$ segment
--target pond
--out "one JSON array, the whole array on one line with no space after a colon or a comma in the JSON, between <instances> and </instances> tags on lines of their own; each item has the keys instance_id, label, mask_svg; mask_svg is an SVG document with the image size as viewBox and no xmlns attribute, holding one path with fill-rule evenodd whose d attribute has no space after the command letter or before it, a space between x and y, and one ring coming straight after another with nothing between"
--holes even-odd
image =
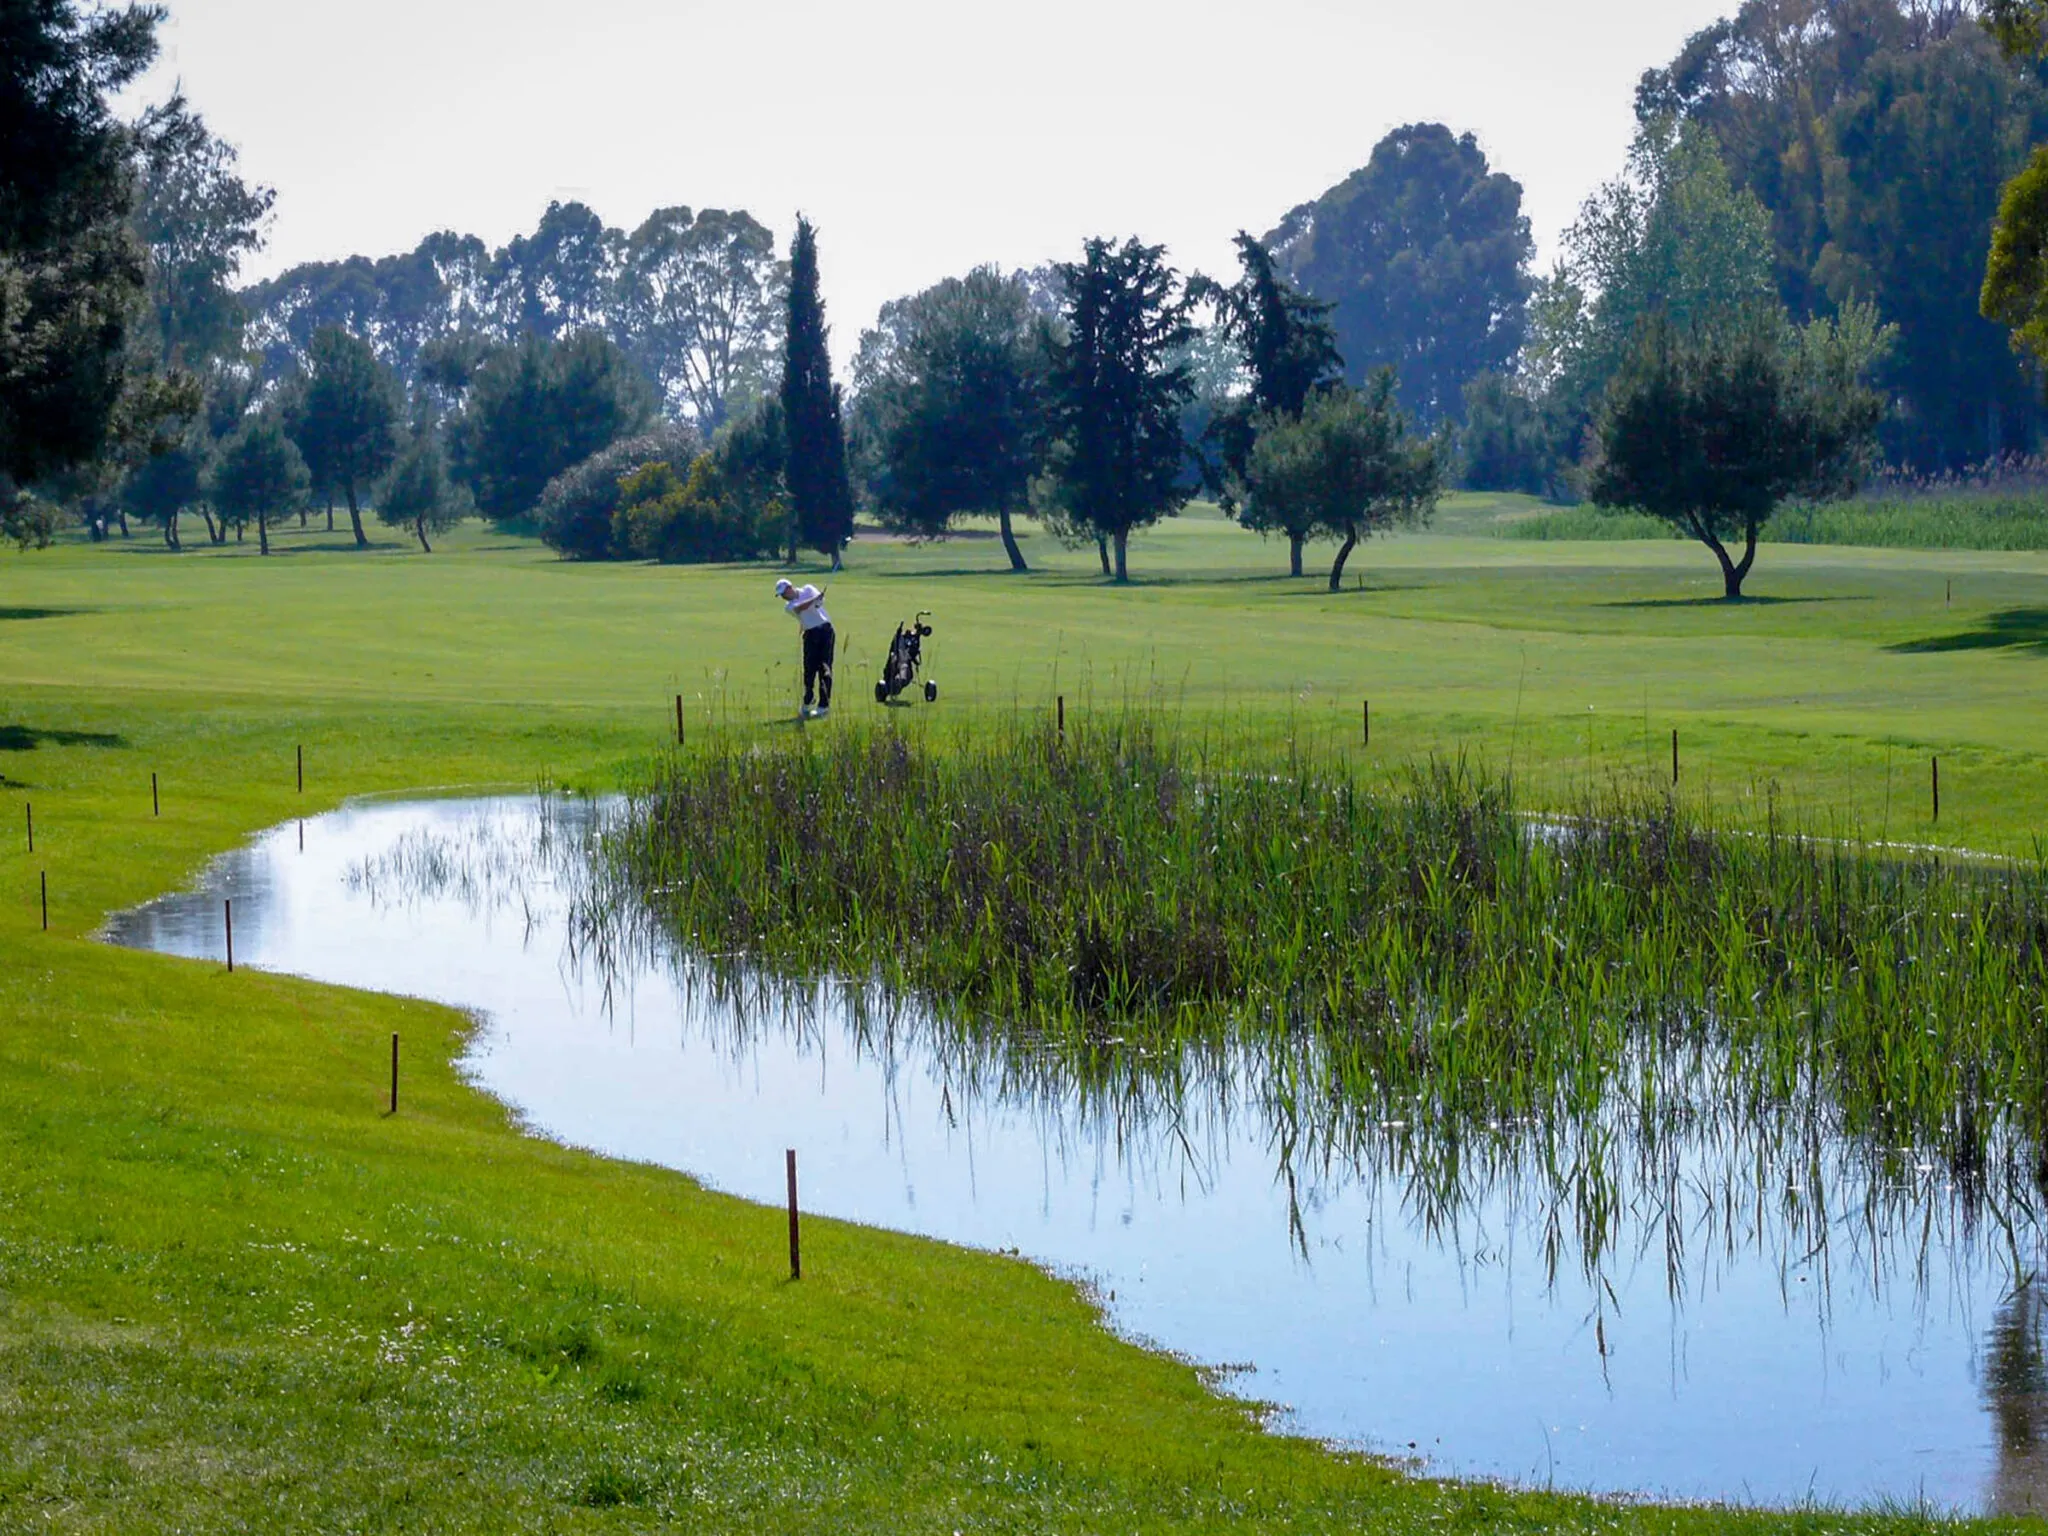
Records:
<instances>
[{"instance_id":1,"label":"pond","mask_svg":"<svg viewBox=\"0 0 2048 1536\"><path fill-rule=\"evenodd\" d=\"M798 1149L806 1210L1026 1257L1091 1284L1117 1331L1217 1368L1225 1389L1279 1406L1276 1426L1399 1458L1431 1472L1626 1495L1766 1504L1920 1502L1942 1510L2015 1513L2048 1507L2048 1385L2036 1218L1995 1194L1960 1192L1942 1167L1874 1158L1817 1128L1691 1111L1650 1125L1620 1104L1572 1126L1492 1125L1448 1138L1391 1119L1340 1141L1274 1087L1300 1063L1252 1060L1225 1048L1090 1071L1016 1045L985 1049L915 1006L830 978L783 984L656 943L604 948L573 920L581 842L602 807L534 797L365 804L275 829L210 866L196 889L113 918L113 942L194 958L222 957L222 899L233 898L236 963L447 1003L482 1021L463 1069L541 1136L671 1168L748 1199L781 1200L784 1147Z\"/></svg>"}]
</instances>

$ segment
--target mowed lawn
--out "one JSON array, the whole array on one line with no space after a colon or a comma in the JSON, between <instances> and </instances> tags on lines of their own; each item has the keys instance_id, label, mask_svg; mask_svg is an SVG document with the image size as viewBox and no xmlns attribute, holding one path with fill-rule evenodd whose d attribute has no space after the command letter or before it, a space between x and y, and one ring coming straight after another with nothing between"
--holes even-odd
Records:
<instances>
[{"instance_id":1,"label":"mowed lawn","mask_svg":"<svg viewBox=\"0 0 2048 1536\"><path fill-rule=\"evenodd\" d=\"M1015 1261L818 1221L808 1229L805 1280L786 1282L779 1212L704 1193L685 1178L530 1141L452 1072L466 1021L430 1006L108 949L88 937L108 911L157 895L254 829L370 791L539 783L612 788L670 748L678 692L691 730L786 731L794 704L795 631L768 591L775 571L565 566L528 543L471 529L431 556L290 533L279 556L134 544L0 555L0 1530L1637 1530L1919 1528L1909 1516L1724 1516L1429 1483L1264 1431L1187 1367L1110 1338L1074 1289ZM1071 728L1131 706L1166 709L1193 729L1320 745L1391 775L1430 751L1481 757L1555 802L1611 782L1668 783L1670 730L1681 731L1685 791L1748 817L1769 800L1832 825L2026 852L2048 806L2048 729L2037 701L2048 658L2048 558L1766 547L1746 606L1719 605L1711 559L1684 544L1545 545L1487 536L1511 504L1458 501L1437 533L1366 546L1342 595L1283 577L1285 549L1195 515L1136 540L1131 590L1102 585L1092 555L1029 540L1040 574L1009 577L993 539L856 545L829 598L843 635L841 714L875 714L870 678L895 619L932 608L942 712L1068 707ZM382 1113L391 1032L407 1042L402 1113ZM1930 825L1926 759L1942 755L1943 818Z\"/></svg>"}]
</instances>

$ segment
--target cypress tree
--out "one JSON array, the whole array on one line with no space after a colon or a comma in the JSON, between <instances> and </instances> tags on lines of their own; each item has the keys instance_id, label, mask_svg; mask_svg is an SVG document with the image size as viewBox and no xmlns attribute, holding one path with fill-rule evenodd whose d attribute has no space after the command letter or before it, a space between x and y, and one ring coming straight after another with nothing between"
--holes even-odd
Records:
<instances>
[{"instance_id":1,"label":"cypress tree","mask_svg":"<svg viewBox=\"0 0 2048 1536\"><path fill-rule=\"evenodd\" d=\"M815 230L800 216L792 248L784 377L781 390L785 429L786 457L785 476L793 509L791 559L799 543L831 556L834 570L839 568L841 552L853 533L853 503L838 392L832 381L823 303L819 294Z\"/></svg>"}]
</instances>

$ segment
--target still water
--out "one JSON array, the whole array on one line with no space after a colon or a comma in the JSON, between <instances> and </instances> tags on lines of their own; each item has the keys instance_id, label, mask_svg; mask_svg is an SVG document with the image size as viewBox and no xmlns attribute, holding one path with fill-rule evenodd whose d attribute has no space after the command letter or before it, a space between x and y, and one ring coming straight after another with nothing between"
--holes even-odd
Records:
<instances>
[{"instance_id":1,"label":"still water","mask_svg":"<svg viewBox=\"0 0 2048 1536\"><path fill-rule=\"evenodd\" d=\"M912 1007L836 982L752 983L655 942L597 950L572 919L581 841L601 812L584 803L521 799L365 804L273 830L209 867L196 889L114 918L113 942L196 958L222 956L222 898L234 899L236 963L447 1003L482 1022L464 1068L542 1136L679 1170L742 1197L780 1201L783 1148L798 1148L807 1210L1024 1256L1092 1283L1114 1328L1218 1368L1225 1388L1280 1407L1282 1427L1417 1462L1431 1471L1603 1492L1768 1504L1910 1502L1979 1513L2048 1510L2048 1389L2037 1226L1994 1198L1961 1199L1939 1169L1875 1157L1809 1127L1734 1126L1699 1104L1652 1131L1617 1110L1572 1129L1494 1124L1430 1138L1394 1118L1340 1139L1321 1134L1274 1085L1290 1068L1221 1051L1081 1077L1017 1044L986 1048Z\"/></svg>"}]
</instances>

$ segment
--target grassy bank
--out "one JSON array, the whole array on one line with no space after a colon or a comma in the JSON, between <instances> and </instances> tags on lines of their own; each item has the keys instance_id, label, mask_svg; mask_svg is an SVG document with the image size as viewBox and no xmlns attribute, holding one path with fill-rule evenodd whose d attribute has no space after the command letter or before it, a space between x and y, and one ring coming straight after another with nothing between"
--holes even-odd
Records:
<instances>
[{"instance_id":1,"label":"grassy bank","mask_svg":"<svg viewBox=\"0 0 2048 1536\"><path fill-rule=\"evenodd\" d=\"M288 542L285 556L72 550L0 560L0 1487L0 1528L48 1530L951 1530L1920 1529L1907 1517L1725 1517L1413 1481L1261 1430L1186 1367L1107 1338L1073 1290L1013 1261L816 1222L801 1286L783 1279L779 1216L659 1173L530 1142L452 1072L464 1021L444 1009L106 949L87 937L107 911L156 895L252 830L360 793L428 786L631 783L661 760L681 691L692 723L781 731L796 647L759 571L578 570L474 532L435 556L328 552ZM855 682L898 613L938 607L942 713L1043 705L1064 692L1077 719L1129 693L1227 712L1250 739L1349 738L1369 692L1375 742L1360 771L1391 776L1431 748L1487 750L1558 786L1660 772L1665 720L1684 722L1688 785L1744 805L1755 782L1878 815L1885 761L1936 735L1958 775L1939 834L1990 843L2030 839L2048 746L2028 644L1910 649L1930 638L1999 632L1996 615L2037 603L2042 571L1962 563L1958 610L1941 608L1938 567L1866 557L1786 560L1759 580L1786 601L1733 613L1690 602L1711 574L1674 555L1510 549L1501 540L1404 541L1377 549L1369 585L1336 598L1283 580L1222 581L1258 548L1239 529L1194 520L1137 545L1138 589L1111 593L1034 540L1046 575L1011 581L980 544L862 550L832 591ZM391 1032L406 1041L403 1112L381 1113ZM40 931L37 875L48 873L53 931ZM35 805L37 852L25 850L23 802ZM307 793L294 791L294 748L305 746Z\"/></svg>"}]
</instances>

